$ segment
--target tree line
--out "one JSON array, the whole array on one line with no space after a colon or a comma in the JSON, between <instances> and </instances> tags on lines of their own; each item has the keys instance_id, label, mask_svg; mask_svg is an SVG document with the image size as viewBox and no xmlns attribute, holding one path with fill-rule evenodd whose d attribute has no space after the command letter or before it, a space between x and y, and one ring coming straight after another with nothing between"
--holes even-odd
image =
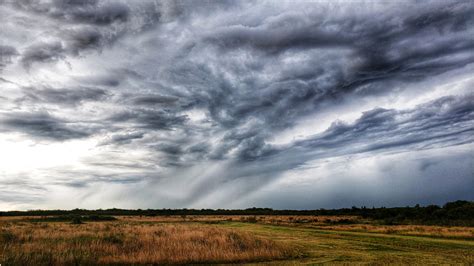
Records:
<instances>
[{"instance_id":1,"label":"tree line","mask_svg":"<svg viewBox=\"0 0 474 266\"><path fill-rule=\"evenodd\" d=\"M435 205L421 206L419 205L403 207L391 207L367 208L366 206L358 207L335 209L299 210L276 210L269 208L225 209L116 209L118 208L90 210L84 209L60 210L39 210L17 211L4 211L0 212L0 216L52 216L69 215L92 216L151 216L192 215L249 215L253 216L260 215L290 215L294 216L307 215L352 215L374 220L384 224L422 224L445 225L455 225L474 226L474 201L469 201L457 200L459 201L449 202L441 206Z\"/></svg>"}]
</instances>

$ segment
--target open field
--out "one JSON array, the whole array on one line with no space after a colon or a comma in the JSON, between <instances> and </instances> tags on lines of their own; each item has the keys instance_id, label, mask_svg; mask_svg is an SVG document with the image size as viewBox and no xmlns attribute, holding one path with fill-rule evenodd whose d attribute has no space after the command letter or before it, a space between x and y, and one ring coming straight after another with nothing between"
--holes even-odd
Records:
<instances>
[{"instance_id":1,"label":"open field","mask_svg":"<svg viewBox=\"0 0 474 266\"><path fill-rule=\"evenodd\" d=\"M351 263L358 262L375 264L400 263L432 264L447 263L474 263L474 228L413 225L396 225L392 226L371 224L357 217L332 216L206 216L165 216L147 217L133 216L119 217L114 221L86 222L82 224L60 221L52 221L46 217L0 217L0 264L5 265L118 264L150 264L167 263L171 264L202 263L266 263L286 265L324 263Z\"/></svg>"},{"instance_id":2,"label":"open field","mask_svg":"<svg viewBox=\"0 0 474 266\"><path fill-rule=\"evenodd\" d=\"M41 222L22 222L4 223L0 232L1 249L0 262L5 265L12 265L25 264L31 265L46 264L90 264L101 263L105 264L114 263L136 264L165 263L216 262L237 262L271 260L286 258L297 255L294 250L282 244L274 242L267 238L256 237L242 230L197 224L177 224L142 223L126 222L122 221L116 222L95 222L84 224L73 224L58 222L45 223Z\"/></svg>"}]
</instances>

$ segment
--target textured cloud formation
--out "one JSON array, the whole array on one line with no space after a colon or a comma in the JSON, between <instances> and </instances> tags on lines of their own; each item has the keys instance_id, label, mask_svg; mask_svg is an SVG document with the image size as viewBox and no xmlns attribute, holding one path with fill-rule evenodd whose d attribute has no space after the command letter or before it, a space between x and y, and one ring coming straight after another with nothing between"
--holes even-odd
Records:
<instances>
[{"instance_id":1,"label":"textured cloud formation","mask_svg":"<svg viewBox=\"0 0 474 266\"><path fill-rule=\"evenodd\" d=\"M457 198L474 200L472 158L474 135L474 78L474 4L470 1L404 1L393 3L372 1L258 2L248 1L192 2L188 1L0 0L0 86L2 90L0 97L0 208L72 208L127 207L131 208L192 207L243 208L253 206L280 208L329 208L362 204L375 206L438 203Z\"/></svg>"}]
</instances>

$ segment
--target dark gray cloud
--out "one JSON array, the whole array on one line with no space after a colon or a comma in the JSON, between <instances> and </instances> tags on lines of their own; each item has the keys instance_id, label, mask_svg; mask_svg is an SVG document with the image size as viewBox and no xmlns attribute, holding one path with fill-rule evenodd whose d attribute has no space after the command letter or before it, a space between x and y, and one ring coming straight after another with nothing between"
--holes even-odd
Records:
<instances>
[{"instance_id":1,"label":"dark gray cloud","mask_svg":"<svg viewBox=\"0 0 474 266\"><path fill-rule=\"evenodd\" d=\"M23 0L21 1L14 1L13 5L20 9L51 17L60 21L75 23L84 23L98 25L100 26L118 22L118 23L127 21L129 17L129 10L127 6L119 3L98 1L83 1L63 0L41 1Z\"/></svg>"},{"instance_id":2,"label":"dark gray cloud","mask_svg":"<svg viewBox=\"0 0 474 266\"><path fill-rule=\"evenodd\" d=\"M94 88L80 87L78 88L64 88L60 89L52 88L44 88L40 89L30 88L24 88L24 96L19 99L18 98L18 102L26 104L31 103L47 104L49 103L69 106L71 105L73 106L79 104L84 101L97 101L104 100L108 95L106 91L102 89Z\"/></svg>"},{"instance_id":3,"label":"dark gray cloud","mask_svg":"<svg viewBox=\"0 0 474 266\"><path fill-rule=\"evenodd\" d=\"M96 30L91 27L85 27L77 29L71 29L66 32L65 35L68 36L67 42L68 46L67 49L69 49L72 54L77 55L83 50L96 49L96 50L101 49L104 44L104 39L100 31Z\"/></svg>"},{"instance_id":4,"label":"dark gray cloud","mask_svg":"<svg viewBox=\"0 0 474 266\"><path fill-rule=\"evenodd\" d=\"M31 46L26 49L22 54L21 61L25 67L29 68L33 63L42 63L53 62L64 58L65 56L64 54L65 50L61 42L53 42L49 43L39 43Z\"/></svg>"},{"instance_id":5,"label":"dark gray cloud","mask_svg":"<svg viewBox=\"0 0 474 266\"><path fill-rule=\"evenodd\" d=\"M171 105L177 102L178 98L174 97L159 95L146 95L142 96L139 96L133 97L130 102L136 105L162 105L166 106L167 105Z\"/></svg>"},{"instance_id":6,"label":"dark gray cloud","mask_svg":"<svg viewBox=\"0 0 474 266\"><path fill-rule=\"evenodd\" d=\"M162 130L168 130L172 129L177 126L183 125L186 120L186 116L181 115L177 115L166 110L162 110L139 108L135 108L125 111L121 112L112 116L108 118L108 121L115 123L129 123L133 125L138 128Z\"/></svg>"},{"instance_id":7,"label":"dark gray cloud","mask_svg":"<svg viewBox=\"0 0 474 266\"><path fill-rule=\"evenodd\" d=\"M316 189L319 173L335 182L324 181L328 191L323 198L312 197L313 202L300 205L318 207L317 202L335 201L335 206L355 199L342 194L339 200L329 192L349 193L345 182L362 186L363 174L380 181L380 190L388 190L390 186L381 175L390 176L405 184L417 182L403 177L404 169L386 166L385 159L391 157L414 171L410 178L427 183L434 170L441 166L439 153L446 151L445 161L452 161L472 146L474 112L471 74L474 67L474 6L471 1L403 1L395 3L361 2L277 2L228 1L192 3L187 1L23 0L5 2L0 6L1 40L0 76L3 90L0 109L0 141L47 140L48 145L65 144L78 154L71 166L57 165L46 170L32 169L40 177L55 176L45 187L63 185L68 189L84 191L79 201L98 207L102 200L95 196L102 185L112 184L113 189L102 188L103 197L120 204L121 195L133 195L130 201L137 206L164 207L242 206L237 204L267 203L275 197L260 191L280 182L289 182L296 190L305 191L291 178L307 167L314 170L305 172L309 188ZM438 197L450 198L449 192L440 187L425 190L426 196L419 201L428 202ZM403 193L387 193L391 198L376 195L366 201L375 202L379 197L390 203L402 202ZM358 166L357 160L378 162L348 174L342 169ZM435 174L438 181L455 191L465 191ZM470 177L465 170L455 178L465 185ZM296 198L293 204L301 204L298 193L290 189L286 193ZM294 205L278 201L273 207ZM345 179L333 178L342 171ZM361 188L360 196L368 191ZM3 133L12 135L2 139Z\"/></svg>"},{"instance_id":8,"label":"dark gray cloud","mask_svg":"<svg viewBox=\"0 0 474 266\"><path fill-rule=\"evenodd\" d=\"M18 52L14 47L6 45L0 45L0 70L8 64L12 62L12 58L17 56L18 54Z\"/></svg>"},{"instance_id":9,"label":"dark gray cloud","mask_svg":"<svg viewBox=\"0 0 474 266\"><path fill-rule=\"evenodd\" d=\"M379 108L368 111L352 124L338 123L333 123L327 131L310 139L295 143L295 147L302 149L319 149L331 156L356 152L369 152L387 149L403 150L432 148L445 145L449 146L470 143L474 141L473 137L474 126L472 122L474 118L474 94L462 98L444 97L429 103L418 106L416 109L399 111Z\"/></svg>"},{"instance_id":10,"label":"dark gray cloud","mask_svg":"<svg viewBox=\"0 0 474 266\"><path fill-rule=\"evenodd\" d=\"M75 126L74 124L52 116L46 112L38 112L34 113L11 113L0 118L1 123L0 127L2 131L13 132L18 132L27 134L34 139L42 139L58 141L63 141L71 139L84 138L91 135L87 130L79 126Z\"/></svg>"}]
</instances>

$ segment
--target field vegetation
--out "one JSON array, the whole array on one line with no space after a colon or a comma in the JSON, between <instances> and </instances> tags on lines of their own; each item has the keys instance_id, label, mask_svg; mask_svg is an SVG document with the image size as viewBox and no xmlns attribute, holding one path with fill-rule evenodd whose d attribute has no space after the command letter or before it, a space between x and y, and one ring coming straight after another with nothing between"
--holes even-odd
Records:
<instances>
[{"instance_id":1,"label":"field vegetation","mask_svg":"<svg viewBox=\"0 0 474 266\"><path fill-rule=\"evenodd\" d=\"M184 224L136 223L123 221L113 223L99 222L80 224L53 222L29 222L24 221L4 222L0 231L0 262L4 265L64 265L119 264L177 264L197 262L206 263L241 262L279 260L298 256L298 250L282 243L277 243L269 239L255 236L245 231L200 224Z\"/></svg>"},{"instance_id":2,"label":"field vegetation","mask_svg":"<svg viewBox=\"0 0 474 266\"><path fill-rule=\"evenodd\" d=\"M205 214L190 210L184 210L175 215L165 214L143 215L143 210L129 215L122 210L104 211L87 211L83 210L61 211L59 215L48 211L24 212L16 216L11 212L0 216L0 265L130 265L217 263L267 263L285 265L331 263L396 264L474 264L474 229L470 209L473 203L457 202L437 208L439 222L427 221L427 207L415 207L401 210L396 208L389 209L392 214L383 219L360 214L356 215L347 214L347 209L340 214L324 215L295 211L273 212L269 214L258 213L269 209L252 209L242 214L232 214L225 210L215 211L219 214ZM418 209L422 211L421 216L413 212ZM112 215L113 211L123 215ZM385 220L400 221L393 223ZM376 213L386 212L382 209Z\"/></svg>"},{"instance_id":3,"label":"field vegetation","mask_svg":"<svg viewBox=\"0 0 474 266\"><path fill-rule=\"evenodd\" d=\"M408 225L388 225L380 224L374 221L355 216L224 216L220 215L214 216L203 216L196 215L192 216L188 216L184 219L180 216L172 216L142 217L130 216L120 217L117 219L130 221L154 223L173 223L186 221L189 222L195 222L207 224L223 224L231 222L258 223L257 224L291 227L308 228L338 231L348 231L372 233L392 234L418 236L427 236L445 238L457 238L474 240L474 227L464 226Z\"/></svg>"}]
</instances>

